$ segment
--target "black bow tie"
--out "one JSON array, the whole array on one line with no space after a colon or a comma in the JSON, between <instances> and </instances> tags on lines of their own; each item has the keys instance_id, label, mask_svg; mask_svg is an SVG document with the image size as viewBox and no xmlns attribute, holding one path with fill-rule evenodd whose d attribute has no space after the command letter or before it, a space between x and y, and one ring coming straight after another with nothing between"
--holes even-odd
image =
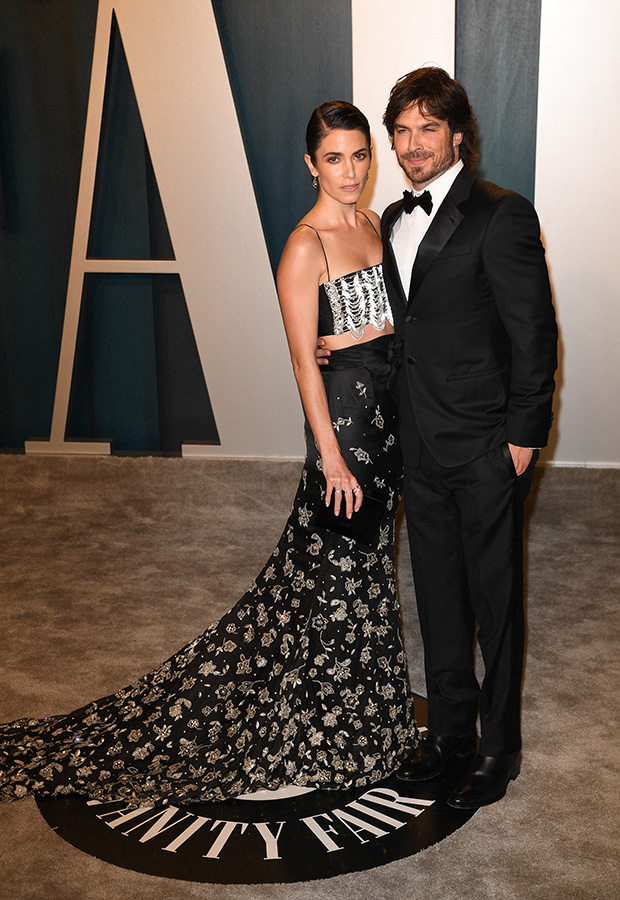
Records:
<instances>
[{"instance_id":1,"label":"black bow tie","mask_svg":"<svg viewBox=\"0 0 620 900\"><path fill-rule=\"evenodd\" d=\"M404 210L406 214L410 214L418 205L425 211L428 216L431 213L433 204L430 192L426 190L418 196L414 196L411 191L405 190L403 193Z\"/></svg>"}]
</instances>

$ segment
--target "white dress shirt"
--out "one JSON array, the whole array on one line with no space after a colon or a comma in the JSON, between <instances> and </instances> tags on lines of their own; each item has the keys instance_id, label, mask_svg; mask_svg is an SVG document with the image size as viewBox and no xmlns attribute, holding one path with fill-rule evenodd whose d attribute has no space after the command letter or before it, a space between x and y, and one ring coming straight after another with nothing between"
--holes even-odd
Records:
<instances>
[{"instance_id":1,"label":"white dress shirt","mask_svg":"<svg viewBox=\"0 0 620 900\"><path fill-rule=\"evenodd\" d=\"M460 159L449 169L443 173L425 189L431 194L433 203L430 216L419 205L409 215L403 211L393 226L390 238L395 256L404 293L408 297L412 271L419 246L440 206L445 198L458 174L463 167L463 163ZM424 191L411 190L414 196L420 196Z\"/></svg>"}]
</instances>

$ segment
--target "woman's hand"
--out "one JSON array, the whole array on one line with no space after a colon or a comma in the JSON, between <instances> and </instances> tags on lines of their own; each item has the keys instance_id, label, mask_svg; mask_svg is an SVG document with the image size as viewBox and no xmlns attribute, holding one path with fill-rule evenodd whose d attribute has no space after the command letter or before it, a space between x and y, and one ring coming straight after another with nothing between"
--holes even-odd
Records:
<instances>
[{"instance_id":1,"label":"woman's hand","mask_svg":"<svg viewBox=\"0 0 620 900\"><path fill-rule=\"evenodd\" d=\"M339 514L342 507L347 517L351 518L353 513L360 510L363 500L363 492L355 477L351 473L340 455L339 459L329 460L323 459L323 472L326 482L326 493L325 500L326 506L330 505L333 494L335 516Z\"/></svg>"}]
</instances>

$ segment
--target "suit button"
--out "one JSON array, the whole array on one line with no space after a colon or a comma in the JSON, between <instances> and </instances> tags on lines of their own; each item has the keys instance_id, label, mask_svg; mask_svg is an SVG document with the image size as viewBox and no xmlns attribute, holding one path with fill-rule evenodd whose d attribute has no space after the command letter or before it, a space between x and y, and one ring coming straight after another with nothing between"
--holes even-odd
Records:
<instances>
[{"instance_id":1,"label":"suit button","mask_svg":"<svg viewBox=\"0 0 620 900\"><path fill-rule=\"evenodd\" d=\"M410 314L409 314L405 316L405 321L406 323L410 323L414 321L416 321L416 317Z\"/></svg>"},{"instance_id":2,"label":"suit button","mask_svg":"<svg viewBox=\"0 0 620 900\"><path fill-rule=\"evenodd\" d=\"M411 365L415 364L416 360L412 357L407 357L407 363Z\"/></svg>"}]
</instances>

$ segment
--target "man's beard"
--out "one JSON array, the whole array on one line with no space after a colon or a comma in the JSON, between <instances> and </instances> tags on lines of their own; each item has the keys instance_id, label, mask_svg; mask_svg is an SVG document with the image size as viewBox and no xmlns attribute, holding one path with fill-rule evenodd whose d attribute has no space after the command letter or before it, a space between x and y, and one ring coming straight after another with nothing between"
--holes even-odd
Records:
<instances>
[{"instance_id":1,"label":"man's beard","mask_svg":"<svg viewBox=\"0 0 620 900\"><path fill-rule=\"evenodd\" d=\"M419 158L417 153L410 153L398 158L399 164L413 185L427 183L436 178L452 167L456 159L456 155L454 145L450 144L449 149L439 157L430 158L431 166L429 171L424 167L407 167L407 160Z\"/></svg>"}]
</instances>

